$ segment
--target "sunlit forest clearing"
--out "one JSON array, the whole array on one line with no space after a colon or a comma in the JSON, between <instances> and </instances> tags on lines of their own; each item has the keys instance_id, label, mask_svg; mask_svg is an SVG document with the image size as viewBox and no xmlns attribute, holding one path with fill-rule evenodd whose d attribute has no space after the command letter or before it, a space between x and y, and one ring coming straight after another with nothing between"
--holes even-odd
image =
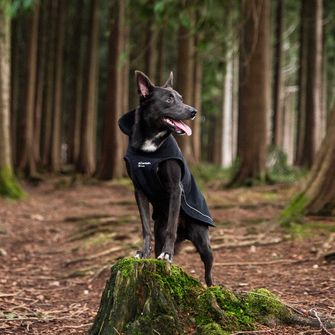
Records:
<instances>
[{"instance_id":1,"label":"sunlit forest clearing","mask_svg":"<svg viewBox=\"0 0 335 335\"><path fill-rule=\"evenodd\" d=\"M18 334L205 334L335 334L335 100L335 2L331 0L202 0L0 0L0 334ZM214 259L213 272L214 287L205 289L203 264L192 242L186 241L172 260L177 267L164 263L134 263L136 276L127 277L130 268L123 267L143 246L141 220L132 182L128 177L123 157L128 147L128 138L119 130L118 119L144 101L134 70L141 70L157 87L173 80L173 88L181 94L184 103L197 109L195 120L186 122L193 135L175 137L199 187L206 199L215 227L209 230ZM141 283L144 289L128 290L138 303L136 320L133 315L109 329L103 325L127 314L114 300L132 279ZM163 293L166 288L171 296L153 312L159 298L145 273L147 265ZM106 317L102 297L105 286L113 288L111 301L116 307ZM275 299L297 317L293 322L275 314ZM261 318L256 315L250 293L261 296L271 291L269 300L256 302ZM187 292L199 293L197 302L186 308ZM182 308L177 314L165 308L164 304Z\"/></svg>"}]
</instances>

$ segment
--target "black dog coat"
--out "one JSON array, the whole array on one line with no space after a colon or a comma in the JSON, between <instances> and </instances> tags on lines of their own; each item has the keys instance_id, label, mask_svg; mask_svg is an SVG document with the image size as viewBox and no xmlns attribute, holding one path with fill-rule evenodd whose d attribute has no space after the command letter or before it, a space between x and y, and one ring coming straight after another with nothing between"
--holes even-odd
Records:
<instances>
[{"instance_id":1,"label":"black dog coat","mask_svg":"<svg viewBox=\"0 0 335 335\"><path fill-rule=\"evenodd\" d=\"M130 140L124 158L127 162L130 170L130 176L136 188L142 190L152 204L154 209L153 218L155 221L155 207L158 207L160 202L166 200L168 195L166 191L162 186L158 174L158 167L161 162L172 159L178 161L182 170L182 179L181 183L182 191L181 205L183 212L192 218L197 220L201 223L213 226L213 221L210 215L205 199L197 186L178 145L174 137L170 135L155 152L146 152L135 149L130 145ZM122 116L119 120L119 127L130 139L135 119L135 111L131 111Z\"/></svg>"}]
</instances>

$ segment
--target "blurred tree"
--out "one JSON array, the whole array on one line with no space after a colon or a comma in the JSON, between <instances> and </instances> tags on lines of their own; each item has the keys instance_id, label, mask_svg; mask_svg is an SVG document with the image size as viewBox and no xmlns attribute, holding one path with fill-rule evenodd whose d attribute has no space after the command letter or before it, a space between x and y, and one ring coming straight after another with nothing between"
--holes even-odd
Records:
<instances>
[{"instance_id":1,"label":"blurred tree","mask_svg":"<svg viewBox=\"0 0 335 335\"><path fill-rule=\"evenodd\" d=\"M121 133L118 128L117 122L123 111L124 105L123 93L124 89L123 78L124 72L123 68L124 66L122 57L124 50L125 26L124 28L125 5L125 0L117 0L112 9L112 18L109 45L108 82L105 112L103 118L102 146L101 155L101 160L98 169L98 178L105 180L122 177L123 172L122 147L123 149Z\"/></svg>"},{"instance_id":2,"label":"blurred tree","mask_svg":"<svg viewBox=\"0 0 335 335\"><path fill-rule=\"evenodd\" d=\"M65 27L65 0L58 0L56 31L55 60L55 76L53 103L52 126L51 148L50 157L50 167L51 171L56 172L60 172L62 163L61 160L61 121L62 113L63 91L63 72L64 58L63 53L64 49Z\"/></svg>"},{"instance_id":3,"label":"blurred tree","mask_svg":"<svg viewBox=\"0 0 335 335\"><path fill-rule=\"evenodd\" d=\"M89 33L87 47L87 59L84 68L83 85L84 83L83 96L83 100L81 124L80 150L77 165L77 170L82 173L89 175L91 175L95 172L96 164L96 131L97 103L96 99L97 95L97 73L98 69L97 56L99 36L99 0L90 0L90 14L88 26L89 26Z\"/></svg>"},{"instance_id":4,"label":"blurred tree","mask_svg":"<svg viewBox=\"0 0 335 335\"><path fill-rule=\"evenodd\" d=\"M284 8L285 0L276 0L275 29L274 66L274 78L273 83L274 87L273 92L273 115L272 128L273 126L272 135L272 144L280 148L284 147L283 146L283 137L284 129L283 131L284 123L283 125L284 99L284 92L283 69L283 30L284 26L283 22L284 16Z\"/></svg>"},{"instance_id":5,"label":"blurred tree","mask_svg":"<svg viewBox=\"0 0 335 335\"><path fill-rule=\"evenodd\" d=\"M237 153L239 161L239 167L236 173L230 182L230 186L251 185L255 182L260 181L264 181L266 177L267 124L267 116L270 111L271 81L270 50L270 2L266 0L244 0L242 6L242 15L244 23L241 34L240 54L239 85L239 110L238 133L238 144Z\"/></svg>"},{"instance_id":6,"label":"blurred tree","mask_svg":"<svg viewBox=\"0 0 335 335\"><path fill-rule=\"evenodd\" d=\"M332 116L327 129L327 133L322 143L321 147L311 171L304 186L303 191L296 196L282 214L284 222L288 222L298 216L306 214L309 215L335 215L335 181L334 177L335 155L335 106L334 104L331 114Z\"/></svg>"},{"instance_id":7,"label":"blurred tree","mask_svg":"<svg viewBox=\"0 0 335 335\"><path fill-rule=\"evenodd\" d=\"M322 43L323 39L322 26L322 0L312 0L308 1L302 1L301 18L300 64L299 79L299 95L298 118L297 148L295 164L303 167L310 168L313 164L322 134L321 125L321 116L322 96L321 92L322 82Z\"/></svg>"},{"instance_id":8,"label":"blurred tree","mask_svg":"<svg viewBox=\"0 0 335 335\"><path fill-rule=\"evenodd\" d=\"M22 126L18 135L22 138L20 142L22 145L18 151L18 158L17 169L25 173L26 176L32 176L36 174L36 161L34 147L33 143L34 117L36 86L37 57L38 43L39 11L39 4L37 1L28 15L29 15L28 21L26 26L29 30L29 39L27 47L28 47L27 56L27 76L25 86L26 93L25 94L25 101L23 106L22 115L20 115Z\"/></svg>"},{"instance_id":9,"label":"blurred tree","mask_svg":"<svg viewBox=\"0 0 335 335\"><path fill-rule=\"evenodd\" d=\"M194 71L194 40L189 23L187 28L186 23L180 25L178 32L178 49L177 68L176 89L183 97L183 102L192 106L193 100ZM190 137L186 136L177 136L177 140L182 151L186 159L189 164L193 164L196 162L192 146L192 141ZM191 14L190 17L191 20Z\"/></svg>"},{"instance_id":10,"label":"blurred tree","mask_svg":"<svg viewBox=\"0 0 335 335\"><path fill-rule=\"evenodd\" d=\"M17 183L14 176L12 166L10 134L10 98L11 94L10 77L10 20L9 13L11 1L7 0L2 0L0 3L0 195L2 196L14 198L20 198L23 194L21 188Z\"/></svg>"},{"instance_id":11,"label":"blurred tree","mask_svg":"<svg viewBox=\"0 0 335 335\"><path fill-rule=\"evenodd\" d=\"M55 56L57 24L57 10L58 2L48 0L48 11L49 23L47 26L47 40L46 71L45 94L43 101L43 111L42 128L43 130L41 134L42 136L41 142L42 162L43 167L49 169L50 167L50 158L52 138L52 120L54 99L55 79Z\"/></svg>"}]
</instances>

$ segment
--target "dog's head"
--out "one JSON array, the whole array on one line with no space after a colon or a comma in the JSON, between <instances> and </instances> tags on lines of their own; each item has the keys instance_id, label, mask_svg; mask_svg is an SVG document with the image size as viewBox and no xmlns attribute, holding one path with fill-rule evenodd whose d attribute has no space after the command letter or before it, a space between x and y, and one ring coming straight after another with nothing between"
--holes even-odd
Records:
<instances>
[{"instance_id":1,"label":"dog's head","mask_svg":"<svg viewBox=\"0 0 335 335\"><path fill-rule=\"evenodd\" d=\"M138 93L140 97L140 104L142 113L141 117L145 120L145 122L157 130L162 131L167 130L182 135L187 134L189 137L192 133L191 128L182 121L185 120L194 119L197 112L195 108L183 103L182 96L177 91L172 88L173 82L173 73L171 72L169 78L163 86L155 86L145 74L139 71L135 71Z\"/></svg>"}]
</instances>

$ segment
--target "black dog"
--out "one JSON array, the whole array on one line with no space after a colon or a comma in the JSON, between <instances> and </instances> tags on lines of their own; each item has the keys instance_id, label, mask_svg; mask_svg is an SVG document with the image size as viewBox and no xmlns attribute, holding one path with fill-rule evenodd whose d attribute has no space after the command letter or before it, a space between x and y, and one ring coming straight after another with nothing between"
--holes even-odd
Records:
<instances>
[{"instance_id":1,"label":"black dog","mask_svg":"<svg viewBox=\"0 0 335 335\"><path fill-rule=\"evenodd\" d=\"M150 225L150 213L149 202L153 207L153 212L155 243L155 254L158 259L163 259L171 262L176 247L185 239L192 241L200 255L205 267L205 279L208 286L212 285L212 278L211 273L213 258L209 240L208 227L213 225L205 200L198 188L190 172L172 133L191 135L192 131L182 120L193 119L197 113L196 109L183 103L181 95L172 88L172 73L163 87L154 86L148 77L141 72L135 71L138 91L140 98L140 104L138 108L124 115L119 121L120 129L129 136L129 143L125 159L128 173L133 182L135 189L135 195L141 218L144 242L143 250L137 252L136 257L145 258L150 257L152 236Z\"/></svg>"}]
</instances>

